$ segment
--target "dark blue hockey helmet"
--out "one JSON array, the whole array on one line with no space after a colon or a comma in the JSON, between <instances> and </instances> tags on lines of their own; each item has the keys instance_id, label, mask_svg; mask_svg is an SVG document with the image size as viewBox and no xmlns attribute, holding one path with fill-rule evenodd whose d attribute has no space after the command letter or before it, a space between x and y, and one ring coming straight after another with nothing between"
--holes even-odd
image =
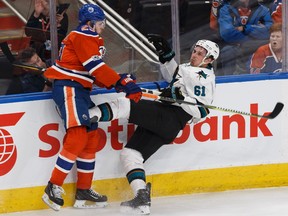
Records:
<instances>
[{"instance_id":1,"label":"dark blue hockey helmet","mask_svg":"<svg viewBox=\"0 0 288 216\"><path fill-rule=\"evenodd\" d=\"M102 21L106 18L104 13L102 9L98 6L94 4L85 4L80 8L79 13L79 23L82 24L86 23L88 21Z\"/></svg>"}]
</instances>

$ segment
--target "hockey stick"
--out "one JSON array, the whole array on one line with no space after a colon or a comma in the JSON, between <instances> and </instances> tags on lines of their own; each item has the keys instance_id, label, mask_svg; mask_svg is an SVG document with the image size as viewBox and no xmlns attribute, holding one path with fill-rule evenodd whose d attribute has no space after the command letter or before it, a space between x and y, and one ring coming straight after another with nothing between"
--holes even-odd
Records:
<instances>
[{"instance_id":1,"label":"hockey stick","mask_svg":"<svg viewBox=\"0 0 288 216\"><path fill-rule=\"evenodd\" d=\"M3 53L7 58L10 63L12 63L16 60L14 56L13 55L10 50L7 42L1 42L0 45L0 47Z\"/></svg>"},{"instance_id":2,"label":"hockey stick","mask_svg":"<svg viewBox=\"0 0 288 216\"><path fill-rule=\"evenodd\" d=\"M279 114L282 110L284 106L284 104L280 102L278 102L275 106L273 110L270 114L266 115L260 115L258 114L241 111L236 110L232 109L224 108L216 106L203 104L199 104L187 101L177 99L166 97L161 96L157 95L157 90L156 92L152 90L142 89L142 97L147 97L145 98L156 100L160 100L175 103L179 103L179 104L183 103L191 105L196 106L204 107L209 109L221 111L226 112L235 113L247 116L262 118L269 119L273 119L279 115Z\"/></svg>"},{"instance_id":3,"label":"hockey stick","mask_svg":"<svg viewBox=\"0 0 288 216\"><path fill-rule=\"evenodd\" d=\"M0 45L0 47L2 51L7 58L8 60L13 66L22 68L31 70L44 72L46 70L45 68L29 65L24 64L16 61L16 59L13 55L10 50L7 42L1 42Z\"/></svg>"},{"instance_id":4,"label":"hockey stick","mask_svg":"<svg viewBox=\"0 0 288 216\"><path fill-rule=\"evenodd\" d=\"M44 72L46 70L45 68L29 65L28 65L21 63L12 63L13 66L22 68L31 70Z\"/></svg>"}]
</instances>

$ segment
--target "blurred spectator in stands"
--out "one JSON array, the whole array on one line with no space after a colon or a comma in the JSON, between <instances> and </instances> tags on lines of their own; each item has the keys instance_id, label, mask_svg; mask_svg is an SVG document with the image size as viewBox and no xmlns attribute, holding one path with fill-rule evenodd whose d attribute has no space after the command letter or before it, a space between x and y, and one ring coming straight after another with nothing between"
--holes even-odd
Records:
<instances>
[{"instance_id":1,"label":"blurred spectator in stands","mask_svg":"<svg viewBox=\"0 0 288 216\"><path fill-rule=\"evenodd\" d=\"M223 2L223 0L212 0L212 2L210 14L210 22L209 24L211 29L217 31L218 31L218 11Z\"/></svg>"},{"instance_id":2,"label":"blurred spectator in stands","mask_svg":"<svg viewBox=\"0 0 288 216\"><path fill-rule=\"evenodd\" d=\"M42 29L43 31L47 31L50 30L50 23L49 19L50 14L49 5L49 0L35 0L35 6L34 10L26 24L27 27ZM68 17L65 9L63 12L59 14L60 13L55 14L57 15L56 19L57 23L58 33L65 36L67 34L68 28Z\"/></svg>"},{"instance_id":3,"label":"blurred spectator in stands","mask_svg":"<svg viewBox=\"0 0 288 216\"><path fill-rule=\"evenodd\" d=\"M269 44L264 45L258 48L256 52L253 54L249 65L250 67L250 72L251 74L255 74L267 72L281 72L282 70L282 24L280 23L276 23L271 26L270 31L270 40Z\"/></svg>"},{"instance_id":4,"label":"blurred spectator in stands","mask_svg":"<svg viewBox=\"0 0 288 216\"><path fill-rule=\"evenodd\" d=\"M245 63L247 63L248 59L257 48L269 42L269 30L272 24L273 24L269 9L263 5L262 5L256 0L224 0L223 4L218 11L218 17L219 33L224 45L221 51L220 59L222 67L220 69L223 75L237 74L246 72L246 68ZM235 66L238 65L238 68Z\"/></svg>"},{"instance_id":5,"label":"blurred spectator in stands","mask_svg":"<svg viewBox=\"0 0 288 216\"><path fill-rule=\"evenodd\" d=\"M45 37L50 34L46 34L47 31L50 31L50 15L49 0L35 0L34 10L27 22L26 27L30 28L26 31L27 36L32 36L32 42L31 46L35 48L40 57L48 59L50 56L51 45L51 41ZM66 13L66 9L59 11L61 7L67 4L61 4L57 6L56 12L57 10L56 18L57 26L57 30L58 34L61 38L59 41L59 47L62 40L66 35L68 30L68 17ZM30 29L34 29L38 30L33 33ZM41 30L41 32L38 31Z\"/></svg>"},{"instance_id":6,"label":"blurred spectator in stands","mask_svg":"<svg viewBox=\"0 0 288 216\"><path fill-rule=\"evenodd\" d=\"M6 95L11 94L16 94L47 91L51 90L52 83L48 79L44 77L43 72L45 71L46 67L51 66L51 62L43 62L36 52L35 48L28 47L18 54L16 62L23 67L14 67L14 76L7 90Z\"/></svg>"},{"instance_id":7,"label":"blurred spectator in stands","mask_svg":"<svg viewBox=\"0 0 288 216\"><path fill-rule=\"evenodd\" d=\"M282 23L282 0L275 0L272 6L271 11L271 15L274 23Z\"/></svg>"}]
</instances>

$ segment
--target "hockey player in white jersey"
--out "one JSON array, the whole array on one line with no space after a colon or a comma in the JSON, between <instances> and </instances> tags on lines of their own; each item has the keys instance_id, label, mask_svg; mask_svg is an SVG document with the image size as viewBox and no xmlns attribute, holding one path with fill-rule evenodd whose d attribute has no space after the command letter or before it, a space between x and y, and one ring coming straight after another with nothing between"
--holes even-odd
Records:
<instances>
[{"instance_id":1,"label":"hockey player in white jersey","mask_svg":"<svg viewBox=\"0 0 288 216\"><path fill-rule=\"evenodd\" d=\"M120 98L111 102L101 104L89 110L90 116L94 116L93 121L109 121L121 118L126 118L129 122L138 126L133 134L121 152L120 159L128 181L133 191L135 196L132 200L126 201L121 203L121 210L125 212L131 212L141 214L150 214L150 210L151 200L150 196L151 184L146 182L144 163L153 154L163 145L171 143L176 137L180 130L184 128L186 124L192 122L196 123L204 119L209 114L209 110L203 107L189 105L182 103L171 103L147 100L143 98L137 103L125 98ZM219 57L219 48L217 44L208 40L200 40L194 45L189 63L178 66L174 59L175 54L171 49L168 44L162 37L155 35L149 35L148 39L155 47L158 53L161 64L161 72L165 80L169 82L169 86L162 91L160 95L163 96L188 101L195 103L211 104L214 98L215 86L215 75L211 64Z\"/></svg>"}]
</instances>

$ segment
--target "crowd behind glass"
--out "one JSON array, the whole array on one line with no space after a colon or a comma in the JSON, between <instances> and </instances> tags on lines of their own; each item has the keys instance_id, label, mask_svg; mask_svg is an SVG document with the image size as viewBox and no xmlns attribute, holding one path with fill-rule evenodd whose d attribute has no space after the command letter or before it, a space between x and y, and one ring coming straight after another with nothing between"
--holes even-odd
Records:
<instances>
[{"instance_id":1,"label":"crowd behind glass","mask_svg":"<svg viewBox=\"0 0 288 216\"><path fill-rule=\"evenodd\" d=\"M283 39L282 30L282 0L222 0L202 1L178 0L179 17L180 63L188 62L193 44L200 39L209 39L219 44L221 50L220 57L214 66L215 66L217 76L247 74L272 73L282 72L282 43ZM21 0L9 1L17 9L26 15L27 23L22 27L26 30L23 37L28 37L27 48L14 52L9 48L16 61L28 65L35 66L35 68L11 66L2 68L1 74L4 69L12 74L6 87L7 91L1 94L12 94L47 91L51 91L51 83L43 77L43 71L52 64L51 59L51 42L47 34L50 28L49 15L49 0L31 0L31 4L21 5ZM169 0L105 0L104 2L145 36L152 33L161 35L172 44L171 13L171 5ZM105 44L110 65L118 70L124 70L123 73L134 73L140 82L162 80L157 73L157 67L141 57L136 51L114 32L108 30L105 36L108 40ZM59 46L61 41L78 23L77 13L81 4L76 0L57 0L56 18ZM1 52L1 64L9 64L10 60L5 62L5 53ZM0 82L3 90L5 85Z\"/></svg>"}]
</instances>

